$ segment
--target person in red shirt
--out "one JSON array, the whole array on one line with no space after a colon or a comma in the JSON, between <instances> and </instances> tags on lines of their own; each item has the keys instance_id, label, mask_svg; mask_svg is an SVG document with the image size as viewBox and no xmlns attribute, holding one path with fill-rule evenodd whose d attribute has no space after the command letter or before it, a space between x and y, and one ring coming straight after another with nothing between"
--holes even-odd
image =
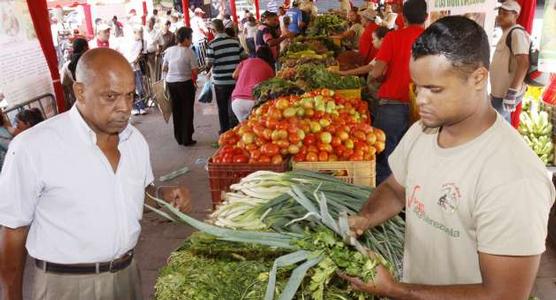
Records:
<instances>
[{"instance_id":1,"label":"person in red shirt","mask_svg":"<svg viewBox=\"0 0 556 300\"><path fill-rule=\"evenodd\" d=\"M375 30L379 27L375 22L377 14L375 10L369 8L358 13L360 14L362 23L365 28L360 38L359 45L359 53L365 60L366 65L373 60L378 50L373 46L372 41L372 35Z\"/></svg>"},{"instance_id":2,"label":"person in red shirt","mask_svg":"<svg viewBox=\"0 0 556 300\"><path fill-rule=\"evenodd\" d=\"M427 4L425 0L409 0L404 3L403 10L408 26L403 29L391 32L386 36L375 58L375 65L370 75L375 79L384 76L378 95L379 99L377 108L374 114L373 126L383 130L386 135L386 148L377 158L377 185L385 180L391 173L388 163L388 158L399 142L409 127L409 94L410 78L409 65L411 54L411 48L416 39L424 32L424 24L427 18Z\"/></svg>"}]
</instances>

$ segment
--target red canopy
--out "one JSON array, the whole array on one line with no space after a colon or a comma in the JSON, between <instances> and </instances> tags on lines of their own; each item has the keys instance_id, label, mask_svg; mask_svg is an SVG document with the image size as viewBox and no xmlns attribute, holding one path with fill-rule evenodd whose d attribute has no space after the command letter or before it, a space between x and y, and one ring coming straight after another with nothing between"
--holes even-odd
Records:
<instances>
[{"instance_id":1,"label":"red canopy","mask_svg":"<svg viewBox=\"0 0 556 300\"><path fill-rule=\"evenodd\" d=\"M47 0L47 4L48 8L65 7L63 6L69 7L73 7L81 4L85 4L88 2L85 0Z\"/></svg>"},{"instance_id":2,"label":"red canopy","mask_svg":"<svg viewBox=\"0 0 556 300\"><path fill-rule=\"evenodd\" d=\"M58 111L62 112L66 110L62 86L60 81L60 77L56 53L50 28L50 22L48 8L46 0L27 0L27 4L29 9L30 15L32 19L35 31L48 65L52 79Z\"/></svg>"}]
</instances>

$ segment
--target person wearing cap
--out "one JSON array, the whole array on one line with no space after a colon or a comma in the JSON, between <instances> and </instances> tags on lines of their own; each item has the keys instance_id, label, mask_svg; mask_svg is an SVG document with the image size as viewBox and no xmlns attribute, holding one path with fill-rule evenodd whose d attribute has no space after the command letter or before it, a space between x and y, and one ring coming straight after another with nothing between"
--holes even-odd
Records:
<instances>
[{"instance_id":1,"label":"person wearing cap","mask_svg":"<svg viewBox=\"0 0 556 300\"><path fill-rule=\"evenodd\" d=\"M362 57L365 58L365 62L367 64L373 60L378 50L377 48L373 47L372 40L372 36L374 31L379 27L375 21L377 14L375 10L369 8L359 12L361 19L362 25L364 26L364 30L360 37L359 44L359 52Z\"/></svg>"},{"instance_id":2,"label":"person wearing cap","mask_svg":"<svg viewBox=\"0 0 556 300\"><path fill-rule=\"evenodd\" d=\"M357 215L348 218L352 232L359 235L372 228L380 229L380 224L405 211L405 232L403 266L399 282L382 264L376 267L376 275L369 282L339 274L352 283L354 288L381 298L411 300L526 300L530 298L543 253L546 249L547 225L556 194L549 172L539 158L526 144L520 134L502 119L491 106L488 91L490 44L486 32L478 23L463 16L449 16L440 19L428 27L412 45L409 67L416 92L416 101L421 119L410 128L390 158L393 174L375 189L368 201Z\"/></svg>"},{"instance_id":3,"label":"person wearing cap","mask_svg":"<svg viewBox=\"0 0 556 300\"><path fill-rule=\"evenodd\" d=\"M236 126L238 122L231 108L231 96L235 86L236 82L233 76L234 71L241 61L247 57L246 53L238 40L229 36L225 32L225 28L222 20L218 19L214 19L211 23L211 29L215 34L215 39L209 42L206 53L206 68L207 72L212 71L215 94L217 102L220 127L220 134L221 134Z\"/></svg>"},{"instance_id":4,"label":"person wearing cap","mask_svg":"<svg viewBox=\"0 0 556 300\"><path fill-rule=\"evenodd\" d=\"M261 46L267 46L271 48L275 60L279 57L280 47L280 43L285 40L289 38L293 38L294 34L289 32L282 34L279 27L279 19L277 14L269 11L265 11L262 16L263 22L258 28L257 34L255 39L257 49Z\"/></svg>"},{"instance_id":5,"label":"person wearing cap","mask_svg":"<svg viewBox=\"0 0 556 300\"><path fill-rule=\"evenodd\" d=\"M198 7L194 9L194 17L190 20L191 28L193 31L193 40L192 38L193 47L198 57L200 57L200 51L201 47L205 42L209 34L209 30L206 25L204 20L205 12L200 8Z\"/></svg>"},{"instance_id":6,"label":"person wearing cap","mask_svg":"<svg viewBox=\"0 0 556 300\"><path fill-rule=\"evenodd\" d=\"M89 45L91 49L96 48L110 48L110 39L111 27L107 24L103 22L100 22L97 28L97 34L95 38L96 39L91 40Z\"/></svg>"},{"instance_id":7,"label":"person wearing cap","mask_svg":"<svg viewBox=\"0 0 556 300\"><path fill-rule=\"evenodd\" d=\"M493 107L509 122L511 122L511 114L522 100L526 90L526 85L524 81L526 75L529 67L529 58L530 38L528 34L517 22L521 9L520 5L515 0L507 0L500 6L496 20L497 24L501 27L503 33L497 45L492 59L490 83L491 83L491 98ZM511 41L510 47L506 44L509 38Z\"/></svg>"}]
</instances>

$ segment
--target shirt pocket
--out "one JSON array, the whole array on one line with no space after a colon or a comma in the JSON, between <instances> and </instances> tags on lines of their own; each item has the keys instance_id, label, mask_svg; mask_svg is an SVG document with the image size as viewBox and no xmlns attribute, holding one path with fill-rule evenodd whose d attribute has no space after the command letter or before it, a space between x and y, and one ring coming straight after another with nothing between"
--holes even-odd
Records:
<instances>
[{"instance_id":1,"label":"shirt pocket","mask_svg":"<svg viewBox=\"0 0 556 300\"><path fill-rule=\"evenodd\" d=\"M124 183L123 190L124 193L123 198L127 208L134 213L134 215L138 220L142 218L144 199L145 201L145 180L144 176L140 176L143 172L138 172L134 174L129 174L124 178L123 183Z\"/></svg>"}]
</instances>

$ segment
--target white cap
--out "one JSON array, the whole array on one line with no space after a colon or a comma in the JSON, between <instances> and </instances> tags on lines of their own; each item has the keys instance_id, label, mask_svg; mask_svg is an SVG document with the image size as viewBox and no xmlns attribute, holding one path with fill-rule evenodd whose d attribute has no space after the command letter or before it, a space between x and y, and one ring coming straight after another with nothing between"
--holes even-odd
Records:
<instances>
[{"instance_id":1,"label":"white cap","mask_svg":"<svg viewBox=\"0 0 556 300\"><path fill-rule=\"evenodd\" d=\"M108 25L104 23L100 23L97 28L97 31L104 31L112 28Z\"/></svg>"},{"instance_id":2,"label":"white cap","mask_svg":"<svg viewBox=\"0 0 556 300\"><path fill-rule=\"evenodd\" d=\"M509 11L513 11L517 13L519 16L521 9L521 7L519 3L513 0L505 0L507 1L503 2L499 8Z\"/></svg>"}]
</instances>

